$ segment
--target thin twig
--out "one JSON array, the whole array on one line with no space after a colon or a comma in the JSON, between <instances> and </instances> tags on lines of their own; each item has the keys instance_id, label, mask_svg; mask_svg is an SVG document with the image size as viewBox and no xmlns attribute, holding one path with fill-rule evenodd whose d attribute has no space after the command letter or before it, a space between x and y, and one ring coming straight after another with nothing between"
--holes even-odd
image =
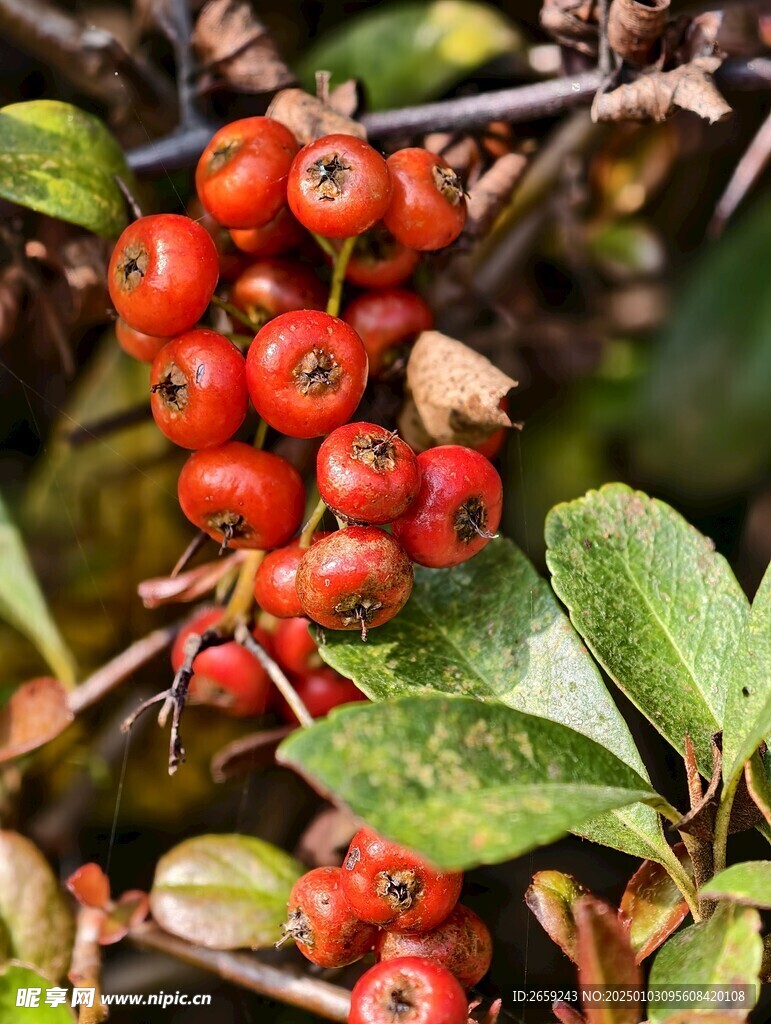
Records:
<instances>
[{"instance_id":1,"label":"thin twig","mask_svg":"<svg viewBox=\"0 0 771 1024\"><path fill-rule=\"evenodd\" d=\"M253 320L245 313L232 304L216 294L212 296L211 304L222 310L226 313L233 319L237 320L241 323L250 328L253 333L257 333L263 325Z\"/></svg>"},{"instance_id":2,"label":"thin twig","mask_svg":"<svg viewBox=\"0 0 771 1024\"><path fill-rule=\"evenodd\" d=\"M301 533L298 546L302 549L306 549L311 546L313 535L320 524L327 510L327 506L323 500L319 499Z\"/></svg>"},{"instance_id":3,"label":"thin twig","mask_svg":"<svg viewBox=\"0 0 771 1024\"><path fill-rule=\"evenodd\" d=\"M610 74L611 68L611 51L608 36L608 16L610 4L610 0L598 0L598 29L599 33L598 54L598 69L605 78Z\"/></svg>"},{"instance_id":4,"label":"thin twig","mask_svg":"<svg viewBox=\"0 0 771 1024\"><path fill-rule=\"evenodd\" d=\"M208 534L202 530L198 530L175 564L170 574L170 578L176 578L186 567L195 555L205 546L206 542L210 539Z\"/></svg>"},{"instance_id":5,"label":"thin twig","mask_svg":"<svg viewBox=\"0 0 771 1024\"><path fill-rule=\"evenodd\" d=\"M737 165L731 178L717 205L708 228L708 234L712 239L722 234L726 224L746 195L757 181L771 158L771 112L770 112L749 145L746 151Z\"/></svg>"},{"instance_id":6,"label":"thin twig","mask_svg":"<svg viewBox=\"0 0 771 1024\"><path fill-rule=\"evenodd\" d=\"M347 1021L350 1005L350 994L346 989L312 977L307 972L301 973L263 963L253 955L245 953L213 950L190 944L151 925L147 925L132 931L128 938L139 948L167 954L192 966L212 973L241 987L289 1005L298 1007L325 1019L343 1024Z\"/></svg>"},{"instance_id":7,"label":"thin twig","mask_svg":"<svg viewBox=\"0 0 771 1024\"><path fill-rule=\"evenodd\" d=\"M81 1005L78 1016L78 1024L99 1024L107 1018L107 1008L102 1004L100 986L102 959L99 938L104 912L99 908L83 906L78 909L76 931L70 969L68 976L74 987L96 989L95 998L91 1006Z\"/></svg>"},{"instance_id":8,"label":"thin twig","mask_svg":"<svg viewBox=\"0 0 771 1024\"><path fill-rule=\"evenodd\" d=\"M332 277L326 311L331 316L339 316L344 282L347 267L357 240L355 235L344 240L335 256Z\"/></svg>"},{"instance_id":9,"label":"thin twig","mask_svg":"<svg viewBox=\"0 0 771 1024\"><path fill-rule=\"evenodd\" d=\"M78 447L105 436L153 419L149 403L143 403L85 424L80 424L64 436L71 447Z\"/></svg>"},{"instance_id":10,"label":"thin twig","mask_svg":"<svg viewBox=\"0 0 771 1024\"><path fill-rule=\"evenodd\" d=\"M120 175L115 174L113 176L118 187L129 207L134 218L139 219L143 218L143 213L139 203L136 197L128 185Z\"/></svg>"},{"instance_id":11,"label":"thin twig","mask_svg":"<svg viewBox=\"0 0 771 1024\"><path fill-rule=\"evenodd\" d=\"M314 720L290 681L279 666L256 640L246 625L240 624L235 631L235 640L244 647L258 659L297 718L301 726L306 727L311 726Z\"/></svg>"},{"instance_id":12,"label":"thin twig","mask_svg":"<svg viewBox=\"0 0 771 1024\"><path fill-rule=\"evenodd\" d=\"M179 105L179 126L183 128L199 126L204 122L196 106L196 94L194 86L194 65L191 46L192 28L188 0L169 0L169 2L160 3L151 7L158 24L168 39L174 51Z\"/></svg>"}]
</instances>

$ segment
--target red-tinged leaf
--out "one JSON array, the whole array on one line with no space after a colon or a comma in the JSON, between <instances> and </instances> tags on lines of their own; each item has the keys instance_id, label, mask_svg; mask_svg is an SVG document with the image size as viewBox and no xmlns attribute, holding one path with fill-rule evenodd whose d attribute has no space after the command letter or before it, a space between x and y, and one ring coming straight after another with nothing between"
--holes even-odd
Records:
<instances>
[{"instance_id":1,"label":"red-tinged leaf","mask_svg":"<svg viewBox=\"0 0 771 1024\"><path fill-rule=\"evenodd\" d=\"M20 686L0 710L0 763L30 752L59 735L70 724L74 717L68 703L67 692L59 681L49 676L29 680Z\"/></svg>"},{"instance_id":2,"label":"red-tinged leaf","mask_svg":"<svg viewBox=\"0 0 771 1024\"><path fill-rule=\"evenodd\" d=\"M615 988L637 986L642 983L642 972L637 964L625 929L618 917L616 910L606 902L590 895L578 900L573 909L577 932L578 974L579 984L583 986L611 986ZM631 1003L618 1006L584 1006L587 1024L637 1024L641 1019L639 1006Z\"/></svg>"},{"instance_id":3,"label":"red-tinged leaf","mask_svg":"<svg viewBox=\"0 0 771 1024\"><path fill-rule=\"evenodd\" d=\"M149 894L140 890L132 890L124 893L106 914L100 930L99 941L101 945L109 945L120 941L130 930L143 922L149 914Z\"/></svg>"},{"instance_id":4,"label":"red-tinged leaf","mask_svg":"<svg viewBox=\"0 0 771 1024\"><path fill-rule=\"evenodd\" d=\"M577 901L583 897L590 895L589 891L570 875L557 871L546 870L536 874L525 894L525 902L549 936L572 961L577 962L575 908Z\"/></svg>"},{"instance_id":5,"label":"red-tinged leaf","mask_svg":"<svg viewBox=\"0 0 771 1024\"><path fill-rule=\"evenodd\" d=\"M555 1001L552 1006L552 1010L560 1024L585 1024L584 1018L580 1012L564 1001Z\"/></svg>"},{"instance_id":6,"label":"red-tinged leaf","mask_svg":"<svg viewBox=\"0 0 771 1024\"><path fill-rule=\"evenodd\" d=\"M66 884L68 889L82 905L97 908L106 908L110 900L110 882L100 866L93 862L89 862L78 869L67 879Z\"/></svg>"},{"instance_id":7,"label":"red-tinged leaf","mask_svg":"<svg viewBox=\"0 0 771 1024\"><path fill-rule=\"evenodd\" d=\"M680 925L688 913L687 903L667 872L660 864L649 860L644 862L628 883L620 904L620 919L625 927L638 964L658 948ZM673 851L680 861L689 877L693 879L693 866L684 845L679 843Z\"/></svg>"},{"instance_id":8,"label":"red-tinged leaf","mask_svg":"<svg viewBox=\"0 0 771 1024\"><path fill-rule=\"evenodd\" d=\"M214 562L209 562L174 576L157 577L145 580L139 583L137 588L139 596L145 607L151 609L171 603L184 603L196 601L214 589L223 577L230 572L244 560L245 552L237 552L232 555Z\"/></svg>"}]
</instances>

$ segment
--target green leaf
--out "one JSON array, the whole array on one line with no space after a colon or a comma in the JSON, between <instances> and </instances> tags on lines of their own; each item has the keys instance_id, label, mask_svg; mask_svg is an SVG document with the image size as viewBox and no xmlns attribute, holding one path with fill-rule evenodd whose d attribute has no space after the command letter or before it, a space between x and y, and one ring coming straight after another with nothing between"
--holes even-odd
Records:
<instances>
[{"instance_id":1,"label":"green leaf","mask_svg":"<svg viewBox=\"0 0 771 1024\"><path fill-rule=\"evenodd\" d=\"M125 201L114 179L116 173L129 185L132 179L120 147L100 120L70 104L49 100L37 100L0 107L0 196L39 212L71 222L108 237L117 235L126 224Z\"/></svg>"},{"instance_id":2,"label":"green leaf","mask_svg":"<svg viewBox=\"0 0 771 1024\"><path fill-rule=\"evenodd\" d=\"M63 976L69 965L74 931L74 924L70 908L50 867L36 846L23 836L9 831L0 831L0 933L4 933L5 954L11 959L20 960L39 969L48 976L57 980Z\"/></svg>"},{"instance_id":3,"label":"green leaf","mask_svg":"<svg viewBox=\"0 0 771 1024\"><path fill-rule=\"evenodd\" d=\"M741 772L744 764L765 739L771 736L771 568L770 564L755 597L751 611L733 661L726 672L726 708L723 747L724 780L727 785Z\"/></svg>"},{"instance_id":4,"label":"green leaf","mask_svg":"<svg viewBox=\"0 0 771 1024\"><path fill-rule=\"evenodd\" d=\"M198 836L183 842L159 859L150 896L151 913L159 925L171 933L209 948L222 949L272 947L281 936L281 924L286 920L286 906L292 886L303 871L302 865L281 850L261 840L247 836L222 834Z\"/></svg>"},{"instance_id":5,"label":"green leaf","mask_svg":"<svg viewBox=\"0 0 771 1024\"><path fill-rule=\"evenodd\" d=\"M46 990L54 987L50 980L24 964L13 962L0 969L0 1018L4 1024L40 1024L73 1024L74 1016L68 1005L49 1006L45 1004ZM20 989L28 989L39 990L39 1004L33 1008L16 1005L17 995Z\"/></svg>"},{"instance_id":6,"label":"green leaf","mask_svg":"<svg viewBox=\"0 0 771 1024\"><path fill-rule=\"evenodd\" d=\"M510 22L492 6L466 0L440 0L432 3L392 3L378 9L354 16L313 44L300 60L297 71L306 88L315 88L314 73L322 68L333 73L332 86L351 78L358 78L365 84L370 109L380 109L417 103L434 98L478 67L507 52L520 48L522 39Z\"/></svg>"},{"instance_id":7,"label":"green leaf","mask_svg":"<svg viewBox=\"0 0 771 1024\"><path fill-rule=\"evenodd\" d=\"M638 460L647 479L652 477L692 499L698 495L735 494L763 473L771 455L771 432L768 428L768 411L771 404L771 296L767 276L768 239L771 232L771 203L767 199L738 221L717 246L705 247L705 257L692 263L691 272L660 342L653 347L652 367L639 392L639 423L635 433Z\"/></svg>"},{"instance_id":8,"label":"green leaf","mask_svg":"<svg viewBox=\"0 0 771 1024\"><path fill-rule=\"evenodd\" d=\"M704 985L756 985L756 999L759 990L758 979L762 955L762 941L759 934L761 921L757 910L725 903L720 905L711 918L693 925L676 934L660 949L653 963L649 980L649 986L664 988L681 985L694 989ZM648 1007L649 1020L654 1024L678 1018L683 1010L651 1002ZM713 1004L708 1007L691 1009L688 1021L696 1022L718 1008ZM745 1016L753 1006L743 1005L740 1009ZM731 1008L742 1021L738 1006L732 1004Z\"/></svg>"},{"instance_id":9,"label":"green leaf","mask_svg":"<svg viewBox=\"0 0 771 1024\"><path fill-rule=\"evenodd\" d=\"M723 675L749 613L748 603L729 567L710 542L667 505L620 484L611 484L552 510L546 520L547 558L554 589L569 609L573 623L610 676L676 749L683 753L686 732L692 737L701 771L710 778L712 769L710 737L722 727L725 698Z\"/></svg>"},{"instance_id":10,"label":"green leaf","mask_svg":"<svg viewBox=\"0 0 771 1024\"><path fill-rule=\"evenodd\" d=\"M296 769L323 793L333 795L384 835L415 848L443 868L461 868L509 859L552 840L606 811L639 801L661 802L643 778L606 749L563 725L494 704L485 704L471 698L424 694L376 704L356 704L341 708L312 727L294 733L279 747L278 759Z\"/></svg>"},{"instance_id":11,"label":"green leaf","mask_svg":"<svg viewBox=\"0 0 771 1024\"><path fill-rule=\"evenodd\" d=\"M717 899L724 899L754 907L771 908L771 861L742 862L731 866L712 878L700 891L700 896Z\"/></svg>"},{"instance_id":12,"label":"green leaf","mask_svg":"<svg viewBox=\"0 0 771 1024\"><path fill-rule=\"evenodd\" d=\"M366 645L344 632L328 632L320 651L325 661L354 681L373 701L426 691L473 696L487 702L493 701L564 724L602 744L647 780L647 773L625 722L611 698L596 667L546 584L523 553L513 543L501 538L488 544L475 558L449 570L418 569L411 599L397 618L371 634ZM636 856L672 862L655 813L649 807L640 806L620 810L582 830L590 838Z\"/></svg>"},{"instance_id":13,"label":"green leaf","mask_svg":"<svg viewBox=\"0 0 771 1024\"><path fill-rule=\"evenodd\" d=\"M572 876L556 870L544 870L536 873L525 894L525 903L549 936L572 961L577 961L577 930L575 916L575 906L582 897L592 894Z\"/></svg>"},{"instance_id":14,"label":"green leaf","mask_svg":"<svg viewBox=\"0 0 771 1024\"><path fill-rule=\"evenodd\" d=\"M48 610L19 532L11 520L5 505L0 496L0 617L26 635L36 647L61 682L70 687L75 683L75 667L73 657L60 634Z\"/></svg>"}]
</instances>

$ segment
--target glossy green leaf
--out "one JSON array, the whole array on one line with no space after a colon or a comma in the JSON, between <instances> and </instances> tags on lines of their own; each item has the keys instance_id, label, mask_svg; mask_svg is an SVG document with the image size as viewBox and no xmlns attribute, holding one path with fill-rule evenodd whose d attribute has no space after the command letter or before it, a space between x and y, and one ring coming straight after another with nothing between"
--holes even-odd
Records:
<instances>
[{"instance_id":1,"label":"glossy green leaf","mask_svg":"<svg viewBox=\"0 0 771 1024\"><path fill-rule=\"evenodd\" d=\"M703 258L692 262L689 279L682 288L662 338L654 347L650 372L640 389L639 423L635 434L638 459L647 478L663 481L671 489L692 499L696 495L734 494L765 471L771 454L771 432L768 428L768 411L771 404L771 296L767 276L768 237L771 232L771 201L765 200L735 224L717 246L705 247Z\"/></svg>"},{"instance_id":2,"label":"glossy green leaf","mask_svg":"<svg viewBox=\"0 0 771 1024\"><path fill-rule=\"evenodd\" d=\"M700 890L700 895L704 897L729 900L733 902L756 907L771 908L771 861L754 861L735 864L716 875Z\"/></svg>"},{"instance_id":3,"label":"glossy green leaf","mask_svg":"<svg viewBox=\"0 0 771 1024\"><path fill-rule=\"evenodd\" d=\"M131 175L120 147L99 119L69 104L50 100L37 100L0 107L0 196L42 213L74 223L105 236L116 236L126 224L125 201L114 179L116 174L129 184Z\"/></svg>"},{"instance_id":4,"label":"glossy green leaf","mask_svg":"<svg viewBox=\"0 0 771 1024\"><path fill-rule=\"evenodd\" d=\"M343 802L377 830L422 852L441 867L459 868L509 859L553 840L606 811L639 801L660 802L643 778L606 749L563 725L495 704L486 704L472 698L424 694L376 704L354 704L340 709L312 727L295 732L279 747L278 759L303 774L319 791Z\"/></svg>"},{"instance_id":5,"label":"glossy green leaf","mask_svg":"<svg viewBox=\"0 0 771 1024\"><path fill-rule=\"evenodd\" d=\"M37 968L53 979L61 978L69 966L74 930L74 923L70 907L48 863L34 844L16 832L0 831L0 932L6 937L0 941L8 958L22 961Z\"/></svg>"},{"instance_id":6,"label":"glossy green leaf","mask_svg":"<svg viewBox=\"0 0 771 1024\"><path fill-rule=\"evenodd\" d=\"M360 79L365 84L370 108L375 109L403 106L434 98L477 68L494 58L520 47L521 37L504 15L491 6L467 0L439 0L431 3L392 3L351 17L311 46L302 56L297 70L306 87L315 89L314 72L321 69L333 72L332 86L351 78Z\"/></svg>"},{"instance_id":7,"label":"glossy green leaf","mask_svg":"<svg viewBox=\"0 0 771 1024\"><path fill-rule=\"evenodd\" d=\"M744 764L765 739L771 736L771 566L769 566L754 599L751 611L733 660L726 671L726 710L723 737L723 756L724 778L726 784L740 773Z\"/></svg>"},{"instance_id":8,"label":"glossy green leaf","mask_svg":"<svg viewBox=\"0 0 771 1024\"><path fill-rule=\"evenodd\" d=\"M612 700L598 670L543 579L522 552L508 540L498 538L470 561L448 570L417 569L415 587L406 608L386 626L371 632L366 645L348 633L329 631L320 651L324 660L352 680L374 701L425 691L471 696L486 702L496 702L567 725L610 750L647 780L645 768L624 720ZM621 809L582 830L587 837L640 857L669 861L671 857L654 811L646 806Z\"/></svg>"},{"instance_id":9,"label":"glossy green leaf","mask_svg":"<svg viewBox=\"0 0 771 1024\"><path fill-rule=\"evenodd\" d=\"M247 836L222 834L198 836L183 842L164 855L158 862L150 897L152 914L157 923L166 930L187 940L211 948L222 949L271 947L281 938L281 924L286 920L286 905L292 886L303 871L303 866L281 850L261 840Z\"/></svg>"},{"instance_id":10,"label":"glossy green leaf","mask_svg":"<svg viewBox=\"0 0 771 1024\"><path fill-rule=\"evenodd\" d=\"M756 999L759 992L758 978L762 956L762 941L759 933L761 922L757 910L726 903L720 905L710 919L693 925L675 934L658 952L652 966L649 982L650 987L687 986L692 989L704 985L756 985ZM678 1018L683 1009L649 1002L648 1011L651 1024L658 1024ZM702 1008L692 1008L687 1019L695 1024L719 1008L713 1003ZM737 1012L737 1018L742 1021L752 1007L753 1003L740 1007L732 1003L731 1010Z\"/></svg>"},{"instance_id":11,"label":"glossy green leaf","mask_svg":"<svg viewBox=\"0 0 771 1024\"><path fill-rule=\"evenodd\" d=\"M0 1020L5 1024L63 1024L73 1024L75 1017L68 1005L45 1005L46 991L54 986L51 980L24 964L13 962L0 968ZM39 995L38 1006L17 1006L17 995L20 989L38 990ZM70 998L69 990L66 998Z\"/></svg>"},{"instance_id":12,"label":"glossy green leaf","mask_svg":"<svg viewBox=\"0 0 771 1024\"><path fill-rule=\"evenodd\" d=\"M42 594L19 531L11 520L5 505L0 497L0 618L24 633L36 647L60 681L69 686L75 682L75 668L73 658L49 612L45 599Z\"/></svg>"},{"instance_id":13,"label":"glossy green leaf","mask_svg":"<svg viewBox=\"0 0 771 1024\"><path fill-rule=\"evenodd\" d=\"M572 621L606 671L674 747L683 753L686 732L692 737L701 771L710 778L712 767L710 737L722 727L725 698L724 671L735 650L750 608L726 561L714 551L713 545L666 504L620 484L611 484L552 510L546 520L547 558L555 591L569 609Z\"/></svg>"}]
</instances>

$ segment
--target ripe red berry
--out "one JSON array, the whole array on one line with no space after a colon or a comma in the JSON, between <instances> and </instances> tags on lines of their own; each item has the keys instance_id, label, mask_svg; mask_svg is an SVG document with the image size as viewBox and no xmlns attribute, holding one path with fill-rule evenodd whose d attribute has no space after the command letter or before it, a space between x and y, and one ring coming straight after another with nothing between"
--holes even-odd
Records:
<instances>
[{"instance_id":1,"label":"ripe red berry","mask_svg":"<svg viewBox=\"0 0 771 1024\"><path fill-rule=\"evenodd\" d=\"M364 392L367 378L367 357L361 341L355 331L341 320L319 311L303 310L277 316L260 330L250 346L247 357L247 383L251 399L257 411L272 427L292 437L312 437L325 434L346 422L353 414Z\"/></svg>"},{"instance_id":2,"label":"ripe red berry","mask_svg":"<svg viewBox=\"0 0 771 1024\"><path fill-rule=\"evenodd\" d=\"M172 337L193 327L205 311L211 299L218 280L218 254L212 239L203 227L186 217L169 214L161 214L139 218L124 230L115 246L108 269L108 284L110 296L119 316L135 329L152 335Z\"/></svg>"},{"instance_id":3,"label":"ripe red berry","mask_svg":"<svg viewBox=\"0 0 771 1024\"><path fill-rule=\"evenodd\" d=\"M254 592L255 599L262 610L277 618L295 618L304 615L297 596L295 584L297 568L306 550L299 547L299 537L289 545L268 553L260 564L255 577ZM320 531L313 535L313 543L330 534Z\"/></svg>"},{"instance_id":4,"label":"ripe red berry","mask_svg":"<svg viewBox=\"0 0 771 1024\"><path fill-rule=\"evenodd\" d=\"M419 333L434 326L433 312L424 299L412 291L395 288L366 292L354 299L342 313L343 319L353 327L361 338L368 356L370 373L374 377L380 374L391 365L399 348L414 340Z\"/></svg>"},{"instance_id":5,"label":"ripe red berry","mask_svg":"<svg viewBox=\"0 0 771 1024\"><path fill-rule=\"evenodd\" d=\"M447 918L457 902L461 890L463 874L438 871L416 853L377 834L374 830L364 827L353 838L343 864L343 888L352 910L360 919L395 931L426 932L436 927Z\"/></svg>"},{"instance_id":6,"label":"ripe red berry","mask_svg":"<svg viewBox=\"0 0 771 1024\"><path fill-rule=\"evenodd\" d=\"M189 457L180 474L178 486L178 495L182 511L191 522L226 547L268 549L285 545L300 526L304 509L304 490L302 480L296 469L283 458L239 442L230 442L220 447L196 451Z\"/></svg>"},{"instance_id":7,"label":"ripe red berry","mask_svg":"<svg viewBox=\"0 0 771 1024\"><path fill-rule=\"evenodd\" d=\"M463 228L466 218L466 204L462 185L458 176L443 158L420 148L407 148L392 154L387 161L392 183L392 198L383 220L386 227L404 246L421 251L434 251L445 247L455 240Z\"/></svg>"},{"instance_id":8,"label":"ripe red berry","mask_svg":"<svg viewBox=\"0 0 771 1024\"><path fill-rule=\"evenodd\" d=\"M495 459L502 449L506 439L506 428L501 428L484 441L474 446L474 450L489 460Z\"/></svg>"},{"instance_id":9,"label":"ripe red berry","mask_svg":"<svg viewBox=\"0 0 771 1024\"><path fill-rule=\"evenodd\" d=\"M342 967L357 961L373 949L377 936L377 928L360 921L352 914L343 894L340 882L341 870L335 867L319 867L308 872L297 881L292 889L288 903L288 917L284 929L285 935L293 938L298 948L307 959L322 967L331 968Z\"/></svg>"},{"instance_id":10,"label":"ripe red berry","mask_svg":"<svg viewBox=\"0 0 771 1024\"><path fill-rule=\"evenodd\" d=\"M485 456L464 446L448 445L430 449L420 454L417 459L421 474L421 484L417 498L402 516L393 523L393 532L411 559L419 564L434 568L448 567L467 560L483 548L494 535L500 522L503 496L500 476Z\"/></svg>"},{"instance_id":11,"label":"ripe red berry","mask_svg":"<svg viewBox=\"0 0 771 1024\"><path fill-rule=\"evenodd\" d=\"M352 991L348 1024L468 1024L468 1001L458 981L442 966L424 958L408 957L401 959L381 962L364 974L358 981Z\"/></svg>"},{"instance_id":12,"label":"ripe red berry","mask_svg":"<svg viewBox=\"0 0 771 1024\"><path fill-rule=\"evenodd\" d=\"M211 140L199 159L195 176L196 190L203 206L223 227L245 229L259 227L271 221L285 204L287 175L298 146L292 133L282 124L267 117L252 117L234 121L220 129Z\"/></svg>"},{"instance_id":13,"label":"ripe red berry","mask_svg":"<svg viewBox=\"0 0 771 1024\"><path fill-rule=\"evenodd\" d=\"M166 337L158 337L138 331L131 327L122 319L118 319L115 324L116 339L123 350L130 356L140 361L147 362L152 362L156 355L170 340Z\"/></svg>"},{"instance_id":14,"label":"ripe red berry","mask_svg":"<svg viewBox=\"0 0 771 1024\"><path fill-rule=\"evenodd\" d=\"M243 271L248 263L248 257L236 247L227 229L222 227L213 217L204 210L202 205L197 197L193 197L186 207L186 214L201 225L208 232L214 243L217 250L219 263L219 275L221 281L232 281Z\"/></svg>"},{"instance_id":15,"label":"ripe red berry","mask_svg":"<svg viewBox=\"0 0 771 1024\"><path fill-rule=\"evenodd\" d=\"M413 571L411 563L397 542L390 535L375 527L353 526L333 534L310 547L301 562L297 572L296 587L305 614L326 628L361 631L362 638L366 639L368 629L382 624L393 618L408 600L413 584Z\"/></svg>"},{"instance_id":16,"label":"ripe red berry","mask_svg":"<svg viewBox=\"0 0 771 1024\"><path fill-rule=\"evenodd\" d=\"M409 446L392 432L376 424L357 422L338 427L323 442L317 456L317 483L321 498L336 515L350 522L384 524L391 522L405 511L418 493L420 478L417 460Z\"/></svg>"},{"instance_id":17,"label":"ripe red berry","mask_svg":"<svg viewBox=\"0 0 771 1024\"><path fill-rule=\"evenodd\" d=\"M381 222L358 237L346 268L346 279L356 285L366 288L379 288L396 286L406 280L414 271L420 259L420 254L398 242Z\"/></svg>"},{"instance_id":18,"label":"ripe red berry","mask_svg":"<svg viewBox=\"0 0 771 1024\"><path fill-rule=\"evenodd\" d=\"M321 667L299 677L294 680L295 690L313 719L324 717L334 708L343 704L366 700L366 697L351 680L345 678L329 667ZM277 708L279 715L289 724L298 724L298 720L289 705L282 699Z\"/></svg>"},{"instance_id":19,"label":"ripe red berry","mask_svg":"<svg viewBox=\"0 0 771 1024\"><path fill-rule=\"evenodd\" d=\"M293 161L289 175L287 193L289 205L296 218L310 231L331 238L344 238L361 234L383 217L392 194L386 161L366 142L354 136L334 134L320 138L301 149Z\"/></svg>"},{"instance_id":20,"label":"ripe red berry","mask_svg":"<svg viewBox=\"0 0 771 1024\"><path fill-rule=\"evenodd\" d=\"M304 309L323 310L326 303L326 289L310 267L293 261L276 259L263 259L248 266L233 284L229 297L232 304L244 312L254 321L261 324L280 314Z\"/></svg>"},{"instance_id":21,"label":"ripe red berry","mask_svg":"<svg viewBox=\"0 0 771 1024\"><path fill-rule=\"evenodd\" d=\"M309 628L311 624L306 617L297 617L282 620L277 626L273 640L274 650L276 659L285 670L300 675L321 666L322 662L318 652L318 646Z\"/></svg>"},{"instance_id":22,"label":"ripe red berry","mask_svg":"<svg viewBox=\"0 0 771 1024\"><path fill-rule=\"evenodd\" d=\"M488 928L478 915L462 904L457 904L445 921L430 931L423 933L382 932L377 947L378 960L385 961L406 957L425 957L448 969L457 979L466 991L474 987L488 971L492 957L492 939Z\"/></svg>"},{"instance_id":23,"label":"ripe red berry","mask_svg":"<svg viewBox=\"0 0 771 1024\"><path fill-rule=\"evenodd\" d=\"M236 247L241 251L253 256L265 258L285 254L300 244L307 235L287 206L283 206L272 220L260 227L248 229L230 229L230 236Z\"/></svg>"},{"instance_id":24,"label":"ripe red berry","mask_svg":"<svg viewBox=\"0 0 771 1024\"><path fill-rule=\"evenodd\" d=\"M245 360L235 345L222 335L208 329L196 329L169 341L155 358L151 370L151 410L156 423L165 436L180 446L191 449L207 448L223 444L239 429L246 415L248 400L245 373Z\"/></svg>"},{"instance_id":25,"label":"ripe red berry","mask_svg":"<svg viewBox=\"0 0 771 1024\"><path fill-rule=\"evenodd\" d=\"M262 714L265 710L272 683L259 661L238 643L232 641L227 643L205 649L198 654L193 663L194 674L190 683L189 693L194 702L215 706L235 718ZM175 639L171 654L172 666L175 672L183 665L185 655L184 648L187 638L193 633L201 634L215 626L222 619L223 609L217 608L202 610L187 622Z\"/></svg>"}]
</instances>

